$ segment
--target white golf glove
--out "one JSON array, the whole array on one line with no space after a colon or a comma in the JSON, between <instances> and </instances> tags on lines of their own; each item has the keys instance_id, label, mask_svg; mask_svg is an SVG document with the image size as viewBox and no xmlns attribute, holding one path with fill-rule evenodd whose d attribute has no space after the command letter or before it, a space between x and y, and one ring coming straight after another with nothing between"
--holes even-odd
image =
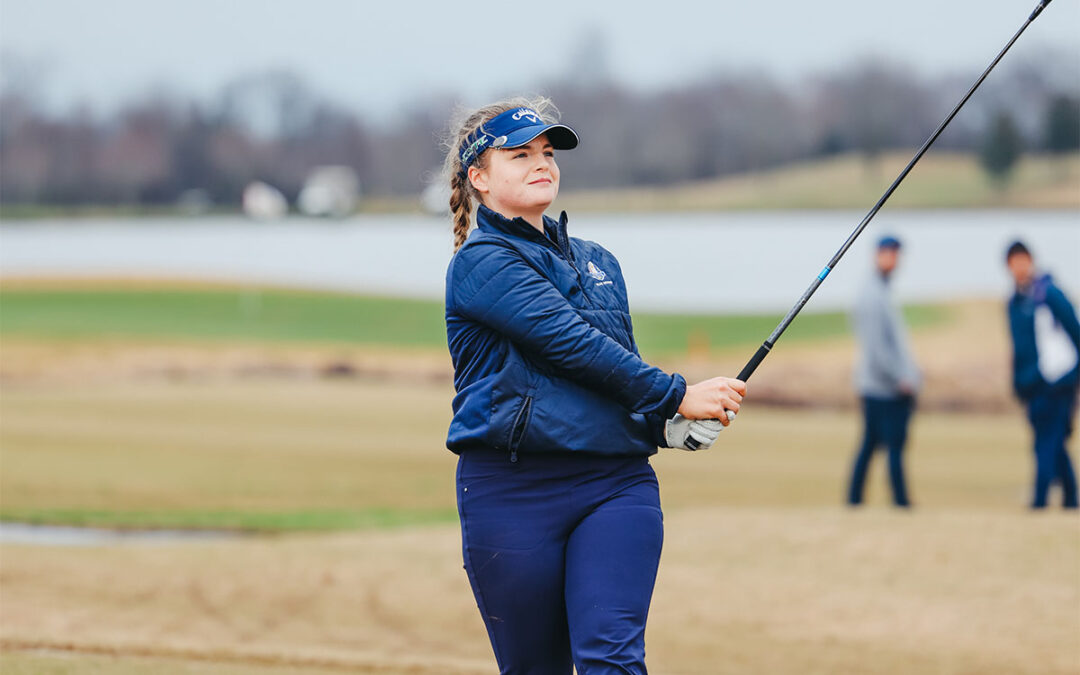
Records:
<instances>
[{"instance_id":1,"label":"white golf glove","mask_svg":"<svg viewBox=\"0 0 1080 675\"><path fill-rule=\"evenodd\" d=\"M687 450L707 449L713 445L723 427L719 420L712 419L706 420L691 420L677 413L673 418L667 420L665 424L665 441L669 447ZM691 443L686 443L689 438Z\"/></svg>"}]
</instances>

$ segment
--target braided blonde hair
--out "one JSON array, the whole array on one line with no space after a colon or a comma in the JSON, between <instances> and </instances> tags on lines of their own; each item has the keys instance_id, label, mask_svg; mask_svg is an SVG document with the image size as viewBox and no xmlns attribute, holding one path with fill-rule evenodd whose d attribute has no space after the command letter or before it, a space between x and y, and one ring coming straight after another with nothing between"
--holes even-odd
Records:
<instances>
[{"instance_id":1,"label":"braided blonde hair","mask_svg":"<svg viewBox=\"0 0 1080 675\"><path fill-rule=\"evenodd\" d=\"M465 242L470 231L474 204L482 203L482 197L463 172L459 154L462 143L485 123L501 113L517 108L530 108L538 112L546 123L558 122L559 112L548 97L524 97L520 96L502 100L475 110L459 110L454 116L450 125L450 132L444 143L446 154L443 170L451 188L449 204L453 221L454 249L455 253ZM471 164L479 169L487 168L487 153L481 153Z\"/></svg>"}]
</instances>

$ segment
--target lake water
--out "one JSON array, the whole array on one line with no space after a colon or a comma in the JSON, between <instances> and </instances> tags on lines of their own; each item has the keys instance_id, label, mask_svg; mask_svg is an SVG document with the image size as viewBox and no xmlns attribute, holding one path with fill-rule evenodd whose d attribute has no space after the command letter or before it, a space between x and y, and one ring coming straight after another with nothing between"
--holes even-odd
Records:
<instances>
[{"instance_id":1,"label":"lake water","mask_svg":"<svg viewBox=\"0 0 1080 675\"><path fill-rule=\"evenodd\" d=\"M266 224L236 217L14 221L0 223L0 276L124 276L228 280L441 299L445 269L452 251L448 219L418 215L364 215L340 221L291 218ZM571 218L570 234L600 242L615 253L621 262L634 309L763 312L786 312L865 214L860 211L783 212L586 214ZM848 307L860 282L870 274L870 257L877 239L884 233L896 234L906 246L895 284L899 298L906 302L973 297L1004 298L1011 287L1001 256L1013 238L1026 239L1038 259L1076 299L1080 290L1080 213L1073 211L894 211L880 212L812 300L807 310Z\"/></svg>"}]
</instances>

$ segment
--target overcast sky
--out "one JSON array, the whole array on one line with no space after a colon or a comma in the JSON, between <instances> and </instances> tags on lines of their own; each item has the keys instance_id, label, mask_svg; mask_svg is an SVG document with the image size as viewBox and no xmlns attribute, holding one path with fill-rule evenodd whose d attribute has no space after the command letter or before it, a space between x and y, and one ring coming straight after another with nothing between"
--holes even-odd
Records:
<instances>
[{"instance_id":1,"label":"overcast sky","mask_svg":"<svg viewBox=\"0 0 1080 675\"><path fill-rule=\"evenodd\" d=\"M926 74L982 69L1033 10L1036 0L907 0L892 2L865 0L711 0L664 0L639 4L622 0L523 2L367 2L360 0L189 0L168 2L141 0L0 0L0 42L8 64L28 61L44 65L42 91L46 101L62 109L78 100L106 109L161 83L180 93L209 96L235 75L273 68L287 68L308 79L314 89L358 110L385 115L433 92L449 93L471 103L510 90L530 90L572 68L570 55L591 35L602 35L612 75L623 83L642 89L685 81L709 72L761 68L784 78L794 78L872 54L906 62ZM1080 41L1080 0L1056 0L1030 28L1008 58L1039 54L1046 47L1065 47L1075 59Z\"/></svg>"}]
</instances>

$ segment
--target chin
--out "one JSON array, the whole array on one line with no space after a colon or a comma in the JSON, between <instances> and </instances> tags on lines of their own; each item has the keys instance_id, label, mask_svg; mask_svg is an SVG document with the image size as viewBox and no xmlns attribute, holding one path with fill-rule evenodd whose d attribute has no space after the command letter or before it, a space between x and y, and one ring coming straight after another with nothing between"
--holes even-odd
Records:
<instances>
[{"instance_id":1,"label":"chin","mask_svg":"<svg viewBox=\"0 0 1080 675\"><path fill-rule=\"evenodd\" d=\"M554 201L558 193L558 190L552 186L545 186L545 187L534 192L531 200L534 206L548 206Z\"/></svg>"}]
</instances>

